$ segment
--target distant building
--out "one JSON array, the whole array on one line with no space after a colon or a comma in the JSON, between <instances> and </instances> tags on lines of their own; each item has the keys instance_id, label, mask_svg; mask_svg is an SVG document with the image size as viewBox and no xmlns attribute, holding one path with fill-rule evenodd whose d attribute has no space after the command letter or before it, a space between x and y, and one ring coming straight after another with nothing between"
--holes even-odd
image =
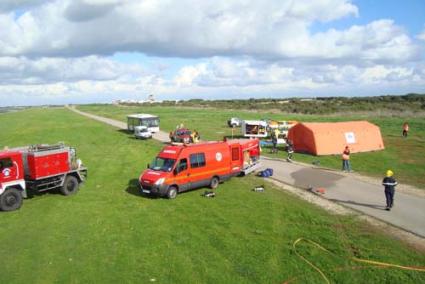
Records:
<instances>
[{"instance_id":1,"label":"distant building","mask_svg":"<svg viewBox=\"0 0 425 284\"><path fill-rule=\"evenodd\" d=\"M152 93L151 95L148 95L147 100L142 100L124 99L116 100L111 103L114 105L121 105L136 104L140 105L150 103L148 104L156 103L160 103L163 101L157 101Z\"/></svg>"}]
</instances>

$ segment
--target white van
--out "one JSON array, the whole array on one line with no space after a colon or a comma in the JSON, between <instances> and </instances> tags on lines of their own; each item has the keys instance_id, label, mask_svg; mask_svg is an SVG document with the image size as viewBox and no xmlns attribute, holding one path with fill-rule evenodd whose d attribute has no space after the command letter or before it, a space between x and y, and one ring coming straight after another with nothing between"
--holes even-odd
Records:
<instances>
[{"instance_id":1,"label":"white van","mask_svg":"<svg viewBox=\"0 0 425 284\"><path fill-rule=\"evenodd\" d=\"M160 120L158 116L153 115L149 114L133 114L127 116L127 126L129 131L134 132L135 128L133 127L138 126L146 126L149 131L154 133L159 132L159 124Z\"/></svg>"},{"instance_id":2,"label":"white van","mask_svg":"<svg viewBox=\"0 0 425 284\"><path fill-rule=\"evenodd\" d=\"M150 132L146 126L135 126L134 129L134 134L137 139L147 139L152 138L152 132Z\"/></svg>"}]
</instances>

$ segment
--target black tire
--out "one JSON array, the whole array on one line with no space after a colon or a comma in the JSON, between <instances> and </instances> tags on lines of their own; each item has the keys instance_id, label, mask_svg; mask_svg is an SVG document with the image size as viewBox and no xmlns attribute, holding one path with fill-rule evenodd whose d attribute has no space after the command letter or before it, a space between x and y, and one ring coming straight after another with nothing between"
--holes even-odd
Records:
<instances>
[{"instance_id":1,"label":"black tire","mask_svg":"<svg viewBox=\"0 0 425 284\"><path fill-rule=\"evenodd\" d=\"M23 199L22 194L19 189L13 188L9 188L11 189L6 189L0 196L0 209L3 211L13 211L19 209L22 205L22 201Z\"/></svg>"},{"instance_id":2,"label":"black tire","mask_svg":"<svg viewBox=\"0 0 425 284\"><path fill-rule=\"evenodd\" d=\"M61 193L66 196L75 194L79 189L79 182L77 178L73 176L67 176L65 179L64 183L60 190Z\"/></svg>"},{"instance_id":3,"label":"black tire","mask_svg":"<svg viewBox=\"0 0 425 284\"><path fill-rule=\"evenodd\" d=\"M217 177L213 177L210 182L210 188L212 189L216 189L219 185L219 178Z\"/></svg>"},{"instance_id":4,"label":"black tire","mask_svg":"<svg viewBox=\"0 0 425 284\"><path fill-rule=\"evenodd\" d=\"M175 199L177 196L178 191L176 187L175 186L171 186L171 188L170 186L167 192L167 195L166 195L168 199Z\"/></svg>"}]
</instances>

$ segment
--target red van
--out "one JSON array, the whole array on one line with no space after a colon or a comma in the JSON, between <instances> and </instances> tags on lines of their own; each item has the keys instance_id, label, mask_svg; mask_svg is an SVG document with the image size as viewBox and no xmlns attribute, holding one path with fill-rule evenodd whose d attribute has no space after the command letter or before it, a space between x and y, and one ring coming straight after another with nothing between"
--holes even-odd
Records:
<instances>
[{"instance_id":1,"label":"red van","mask_svg":"<svg viewBox=\"0 0 425 284\"><path fill-rule=\"evenodd\" d=\"M177 193L201 187L208 186L213 189L217 188L220 183L234 176L251 172L260 167L259 163L260 147L258 139L247 139L243 140L234 140L184 145L174 145L166 146L140 176L139 182L142 192L148 194L153 194L161 196L166 196L171 199L175 198Z\"/></svg>"}]
</instances>

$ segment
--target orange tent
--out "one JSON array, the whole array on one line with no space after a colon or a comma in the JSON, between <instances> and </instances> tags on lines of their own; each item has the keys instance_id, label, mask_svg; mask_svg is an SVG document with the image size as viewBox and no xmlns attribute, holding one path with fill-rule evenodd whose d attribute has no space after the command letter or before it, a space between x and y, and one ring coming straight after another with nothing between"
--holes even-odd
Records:
<instances>
[{"instance_id":1,"label":"orange tent","mask_svg":"<svg viewBox=\"0 0 425 284\"><path fill-rule=\"evenodd\" d=\"M298 123L289 130L288 137L293 143L295 152L305 152L317 155L341 154L348 144L352 153L374 151L384 149L384 144L379 127L366 121L352 121L350 122L320 123Z\"/></svg>"}]
</instances>

